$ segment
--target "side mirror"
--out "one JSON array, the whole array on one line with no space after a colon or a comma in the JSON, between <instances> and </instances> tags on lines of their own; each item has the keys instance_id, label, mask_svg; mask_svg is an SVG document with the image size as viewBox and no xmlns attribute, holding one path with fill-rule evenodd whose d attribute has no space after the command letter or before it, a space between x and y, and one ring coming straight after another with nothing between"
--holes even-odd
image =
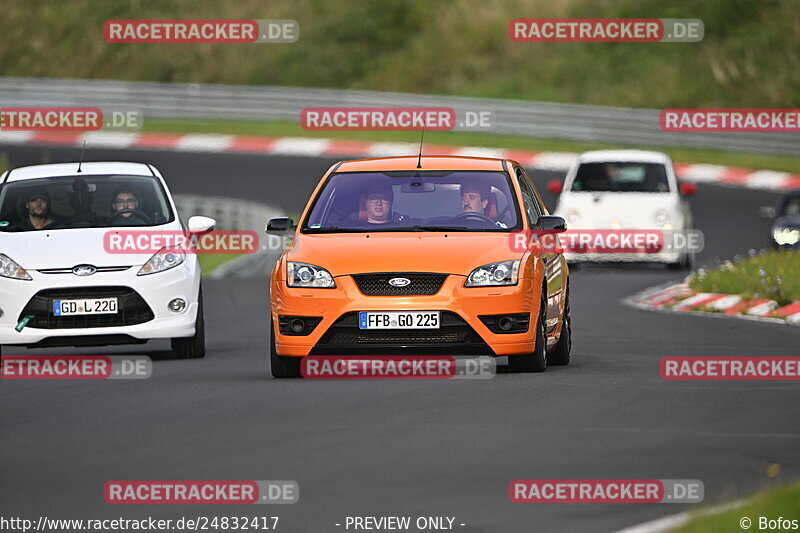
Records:
<instances>
[{"instance_id":1,"label":"side mirror","mask_svg":"<svg viewBox=\"0 0 800 533\"><path fill-rule=\"evenodd\" d=\"M269 234L274 234L281 235L286 233L292 230L294 226L294 223L292 219L287 217L281 217L277 218L270 219L264 231Z\"/></svg>"},{"instance_id":2,"label":"side mirror","mask_svg":"<svg viewBox=\"0 0 800 533\"><path fill-rule=\"evenodd\" d=\"M547 182L547 187L548 191L553 194L557 195L561 193L563 189L563 183L559 180L554 179Z\"/></svg>"},{"instance_id":3,"label":"side mirror","mask_svg":"<svg viewBox=\"0 0 800 533\"><path fill-rule=\"evenodd\" d=\"M536 229L542 231L549 231L559 233L566 231L567 228L565 219L559 216L548 215L544 215L539 217L536 224Z\"/></svg>"},{"instance_id":4,"label":"side mirror","mask_svg":"<svg viewBox=\"0 0 800 533\"><path fill-rule=\"evenodd\" d=\"M688 182L681 182L679 186L680 193L685 196L691 196L697 192L697 187L694 183Z\"/></svg>"},{"instance_id":5,"label":"side mirror","mask_svg":"<svg viewBox=\"0 0 800 533\"><path fill-rule=\"evenodd\" d=\"M210 231L214 229L217 223L215 219L203 216L191 216L188 221L188 228L189 232L194 233L202 233Z\"/></svg>"},{"instance_id":6,"label":"side mirror","mask_svg":"<svg viewBox=\"0 0 800 533\"><path fill-rule=\"evenodd\" d=\"M763 219L769 220L773 220L776 215L776 211L774 207L768 206L763 206L758 209L759 216Z\"/></svg>"}]
</instances>

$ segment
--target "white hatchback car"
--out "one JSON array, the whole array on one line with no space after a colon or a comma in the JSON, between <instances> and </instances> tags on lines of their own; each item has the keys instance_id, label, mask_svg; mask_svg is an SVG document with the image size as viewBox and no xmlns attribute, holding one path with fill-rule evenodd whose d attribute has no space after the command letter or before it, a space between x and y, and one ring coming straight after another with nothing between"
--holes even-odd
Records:
<instances>
[{"instance_id":1,"label":"white hatchback car","mask_svg":"<svg viewBox=\"0 0 800 533\"><path fill-rule=\"evenodd\" d=\"M204 357L205 353L203 309L200 282L201 274L196 255L163 248L154 253L110 253L104 243L105 234L138 230L175 233L186 231L178 216L173 199L161 174L150 164L123 162L85 162L41 165L12 169L0 175L0 345L33 347L70 346L96 346L143 343L152 339L171 339L172 348L180 358ZM216 223L208 217L192 217L188 222L189 232L211 231Z\"/></svg>"},{"instance_id":2,"label":"white hatchback car","mask_svg":"<svg viewBox=\"0 0 800 533\"><path fill-rule=\"evenodd\" d=\"M547 184L549 191L560 195L554 214L565 218L569 230L657 230L666 234L684 233L692 229L692 215L685 197L696 192L695 184L683 182L679 186L670 157L660 152L633 150L604 150L583 153L576 160L569 171L563 184L556 179ZM643 261L664 263L673 268L690 268L693 256L688 246L675 251L664 251L656 253L617 254L605 253L564 253L569 262Z\"/></svg>"}]
</instances>

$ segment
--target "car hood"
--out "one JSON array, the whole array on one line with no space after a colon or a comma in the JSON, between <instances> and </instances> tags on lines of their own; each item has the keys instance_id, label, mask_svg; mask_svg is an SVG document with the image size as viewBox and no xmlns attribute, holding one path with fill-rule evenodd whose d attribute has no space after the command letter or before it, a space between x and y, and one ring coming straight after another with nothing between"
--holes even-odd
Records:
<instances>
[{"instance_id":1,"label":"car hood","mask_svg":"<svg viewBox=\"0 0 800 533\"><path fill-rule=\"evenodd\" d=\"M628 193L612 192L608 193L570 192L561 196L556 214L568 220L568 229L611 229L617 227L628 229L653 229L657 227L655 214L662 209L668 213L675 227L682 227L683 220L680 198L676 195L665 193ZM569 216L577 211L577 218Z\"/></svg>"},{"instance_id":2,"label":"car hood","mask_svg":"<svg viewBox=\"0 0 800 533\"><path fill-rule=\"evenodd\" d=\"M86 264L97 266L127 266L144 264L153 254L107 253L104 247L104 235L109 231L134 231L143 229L134 227L110 228L83 228L18 232L0 232L0 252L5 254L27 270L38 270L52 268L71 268L77 265ZM159 226L159 230L175 230L181 227L171 227Z\"/></svg>"},{"instance_id":3,"label":"car hood","mask_svg":"<svg viewBox=\"0 0 800 533\"><path fill-rule=\"evenodd\" d=\"M476 267L493 262L520 258L522 253L511 248L513 233L422 232L406 233L376 233L313 234L304 234L296 237L294 247L287 253L287 260L312 264L325 268L334 276L373 272L432 272L467 275Z\"/></svg>"}]
</instances>

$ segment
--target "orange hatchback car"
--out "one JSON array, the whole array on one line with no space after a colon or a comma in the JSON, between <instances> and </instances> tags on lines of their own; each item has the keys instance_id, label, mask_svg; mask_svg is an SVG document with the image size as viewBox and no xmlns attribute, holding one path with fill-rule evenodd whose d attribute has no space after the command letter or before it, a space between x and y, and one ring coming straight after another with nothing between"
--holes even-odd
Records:
<instances>
[{"instance_id":1,"label":"orange hatchback car","mask_svg":"<svg viewBox=\"0 0 800 533\"><path fill-rule=\"evenodd\" d=\"M564 219L549 214L524 169L512 160L469 157L422 156L345 161L332 166L318 184L296 227L289 217L269 220L267 233L284 235L293 231L295 237L274 266L271 281L271 370L274 377L299 377L301 358L311 355L474 355L507 356L512 371L544 371L547 365L566 365L570 360L571 339L568 266L559 250L515 245L532 231L559 232L566 229Z\"/></svg>"}]
</instances>

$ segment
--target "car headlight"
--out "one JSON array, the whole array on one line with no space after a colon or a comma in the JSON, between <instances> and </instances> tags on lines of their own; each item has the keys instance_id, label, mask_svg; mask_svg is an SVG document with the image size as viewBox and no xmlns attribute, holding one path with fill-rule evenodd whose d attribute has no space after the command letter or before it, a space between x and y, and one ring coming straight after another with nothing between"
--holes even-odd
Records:
<instances>
[{"instance_id":1,"label":"car headlight","mask_svg":"<svg viewBox=\"0 0 800 533\"><path fill-rule=\"evenodd\" d=\"M177 251L169 248L163 248L155 254L142 266L137 275L140 276L161 272L171 269L181 264L185 261L185 253L181 251Z\"/></svg>"},{"instance_id":2,"label":"car headlight","mask_svg":"<svg viewBox=\"0 0 800 533\"><path fill-rule=\"evenodd\" d=\"M30 280L32 279L25 269L20 266L20 265L4 254L0 253L0 277L21 280Z\"/></svg>"},{"instance_id":3,"label":"car headlight","mask_svg":"<svg viewBox=\"0 0 800 533\"><path fill-rule=\"evenodd\" d=\"M669 214L665 209L659 209L655 215L655 221L661 229L672 229L673 227Z\"/></svg>"},{"instance_id":4,"label":"car headlight","mask_svg":"<svg viewBox=\"0 0 800 533\"><path fill-rule=\"evenodd\" d=\"M774 228L772 234L773 234L773 238L778 245L794 245L800 241L800 229L794 228Z\"/></svg>"},{"instance_id":5,"label":"car headlight","mask_svg":"<svg viewBox=\"0 0 800 533\"><path fill-rule=\"evenodd\" d=\"M309 264L296 262L287 262L287 285L290 287L313 288L335 288L335 283L331 275L328 271L321 267Z\"/></svg>"},{"instance_id":6,"label":"car headlight","mask_svg":"<svg viewBox=\"0 0 800 533\"><path fill-rule=\"evenodd\" d=\"M518 281L518 277L520 260L510 260L499 262L485 265L477 268L470 273L464 287L499 286L516 285Z\"/></svg>"}]
</instances>

